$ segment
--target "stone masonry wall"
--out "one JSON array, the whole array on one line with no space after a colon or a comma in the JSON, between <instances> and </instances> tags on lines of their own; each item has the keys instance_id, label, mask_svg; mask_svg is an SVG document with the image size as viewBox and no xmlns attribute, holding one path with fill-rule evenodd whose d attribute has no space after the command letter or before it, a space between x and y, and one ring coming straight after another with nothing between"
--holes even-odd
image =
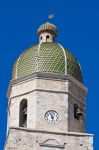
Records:
<instances>
[{"instance_id":1,"label":"stone masonry wall","mask_svg":"<svg viewBox=\"0 0 99 150\"><path fill-rule=\"evenodd\" d=\"M93 150L93 144L92 146L93 141L93 137L94 136L85 134L67 133L50 132L35 130L16 129L18 128L14 129L10 129L7 142L5 148L5 150L55 150L62 150L60 149L69 150Z\"/></svg>"},{"instance_id":2,"label":"stone masonry wall","mask_svg":"<svg viewBox=\"0 0 99 150\"><path fill-rule=\"evenodd\" d=\"M85 120L84 118L78 122L73 118L74 116L73 107L73 103L76 102L78 103L78 99L80 99L79 103L83 103L85 108L85 103L86 102L81 99L80 100L82 89L78 86L77 85L72 83L73 89L69 80L57 80L42 78L31 78L31 79L20 82L13 85L12 84L11 92L9 96L9 102L10 100L9 109L9 117L8 128L13 126L14 127L19 127L19 115L20 103L22 99L27 99L28 104L27 111L27 128L40 129L45 129L53 131L57 131L61 132L62 131L66 132L67 131L84 132L85 130ZM59 120L57 124L55 125L51 125L46 122L44 118L45 113L49 110L53 110L56 111L59 115ZM82 92L82 96L86 93ZM71 94L72 92L72 96L70 96ZM71 106L72 104L72 108L71 110Z\"/></svg>"}]
</instances>

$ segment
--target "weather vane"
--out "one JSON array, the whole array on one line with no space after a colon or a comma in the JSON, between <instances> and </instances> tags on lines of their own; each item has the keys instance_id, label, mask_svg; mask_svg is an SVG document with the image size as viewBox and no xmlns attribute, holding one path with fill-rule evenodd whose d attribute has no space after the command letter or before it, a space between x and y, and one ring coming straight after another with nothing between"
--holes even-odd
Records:
<instances>
[{"instance_id":1,"label":"weather vane","mask_svg":"<svg viewBox=\"0 0 99 150\"><path fill-rule=\"evenodd\" d=\"M48 19L52 19L56 16L53 14L49 14L48 17Z\"/></svg>"}]
</instances>

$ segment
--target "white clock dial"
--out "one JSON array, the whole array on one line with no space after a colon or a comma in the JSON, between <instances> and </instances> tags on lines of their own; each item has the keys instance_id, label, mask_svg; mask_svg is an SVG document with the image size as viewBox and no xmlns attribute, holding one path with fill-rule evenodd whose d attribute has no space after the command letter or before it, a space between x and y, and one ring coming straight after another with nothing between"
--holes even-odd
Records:
<instances>
[{"instance_id":1,"label":"white clock dial","mask_svg":"<svg viewBox=\"0 0 99 150\"><path fill-rule=\"evenodd\" d=\"M46 112L45 115L45 120L49 123L54 124L58 122L59 118L59 116L57 112L52 110L50 110Z\"/></svg>"}]
</instances>

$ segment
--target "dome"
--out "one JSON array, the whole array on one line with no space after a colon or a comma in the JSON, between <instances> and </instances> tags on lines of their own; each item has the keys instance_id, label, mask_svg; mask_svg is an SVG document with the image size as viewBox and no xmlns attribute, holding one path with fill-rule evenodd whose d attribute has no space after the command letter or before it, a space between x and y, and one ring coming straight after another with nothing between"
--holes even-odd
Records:
<instances>
[{"instance_id":1,"label":"dome","mask_svg":"<svg viewBox=\"0 0 99 150\"><path fill-rule=\"evenodd\" d=\"M22 53L16 61L13 67L12 74L12 79L20 78L25 76L34 72L43 72L47 73L64 74L62 75L67 74L73 77L79 81L82 82L82 74L81 69L79 64L70 51L62 47L60 44L52 42L43 42L43 43L35 45L30 48L29 48ZM41 30L43 25L38 29Z\"/></svg>"},{"instance_id":2,"label":"dome","mask_svg":"<svg viewBox=\"0 0 99 150\"><path fill-rule=\"evenodd\" d=\"M46 31L44 32L49 32L53 34L54 34L55 37L57 37L57 28L54 24L47 22L43 24L39 27L38 31L38 35L39 35L43 32Z\"/></svg>"}]
</instances>

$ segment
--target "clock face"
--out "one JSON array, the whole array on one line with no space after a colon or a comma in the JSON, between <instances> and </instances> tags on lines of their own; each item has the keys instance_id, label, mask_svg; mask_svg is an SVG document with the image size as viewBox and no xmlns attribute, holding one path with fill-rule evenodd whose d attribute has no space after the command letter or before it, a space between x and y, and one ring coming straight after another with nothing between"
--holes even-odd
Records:
<instances>
[{"instance_id":1,"label":"clock face","mask_svg":"<svg viewBox=\"0 0 99 150\"><path fill-rule=\"evenodd\" d=\"M49 123L54 124L58 122L59 118L59 116L57 112L52 110L50 110L46 112L45 115L45 120Z\"/></svg>"}]
</instances>

